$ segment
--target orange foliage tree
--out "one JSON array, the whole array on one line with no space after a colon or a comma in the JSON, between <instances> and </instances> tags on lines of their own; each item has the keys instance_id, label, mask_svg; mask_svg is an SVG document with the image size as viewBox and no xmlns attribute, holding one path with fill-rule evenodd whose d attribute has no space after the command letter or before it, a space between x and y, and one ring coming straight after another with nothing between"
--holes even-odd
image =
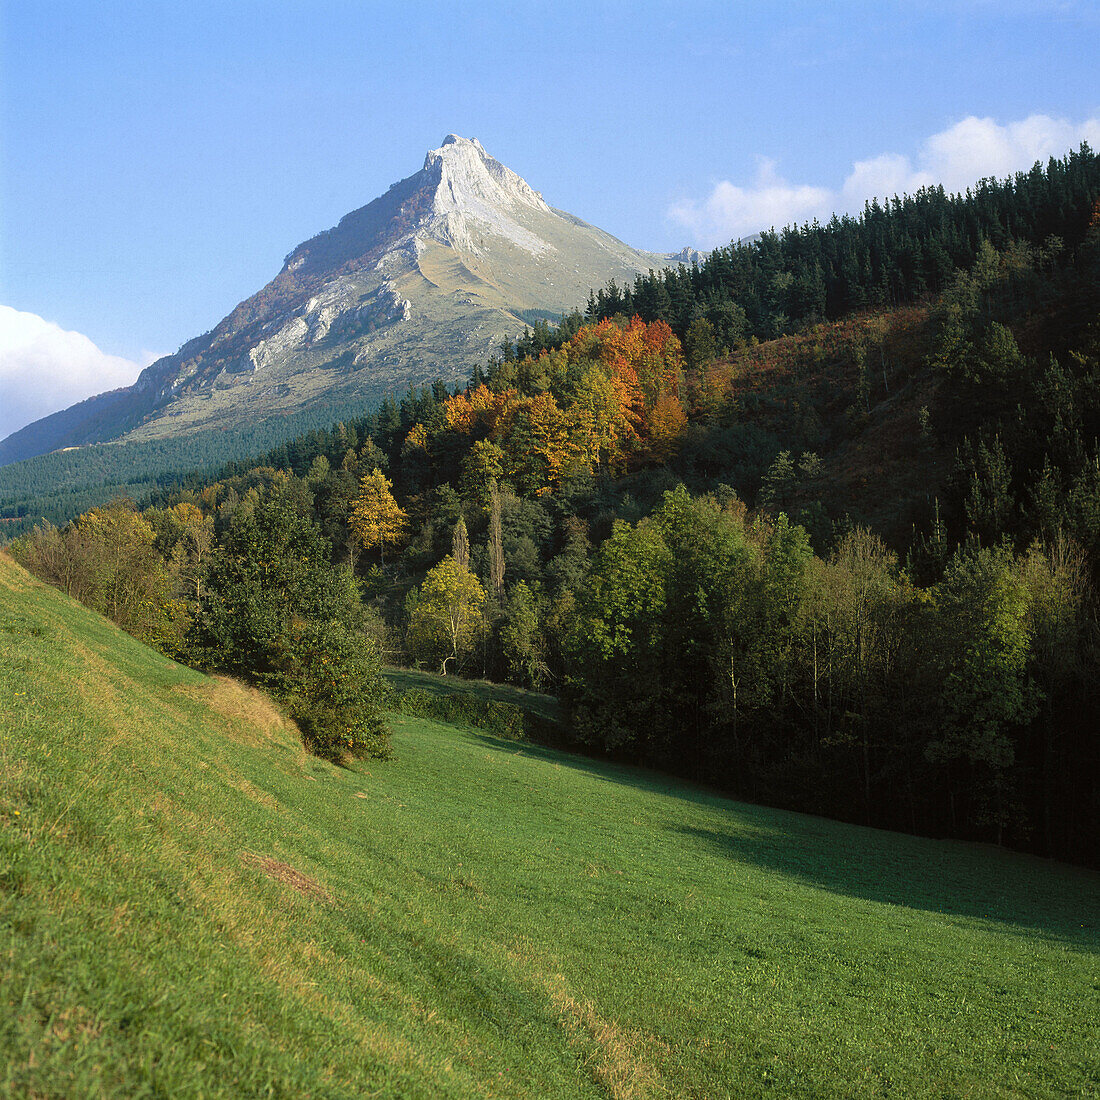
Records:
<instances>
[{"instance_id":1,"label":"orange foliage tree","mask_svg":"<svg viewBox=\"0 0 1100 1100\"><path fill-rule=\"evenodd\" d=\"M645 461L664 461L672 452L686 419L680 396L684 359L679 340L665 322L645 323L636 317L625 324L608 319L582 328L561 347L508 365L494 379L447 399L443 410L447 431L472 437L471 449L491 443L501 462L501 475L522 492L540 494L553 490L574 471L604 466L617 474ZM430 433L418 424L406 445L431 447Z\"/></svg>"}]
</instances>

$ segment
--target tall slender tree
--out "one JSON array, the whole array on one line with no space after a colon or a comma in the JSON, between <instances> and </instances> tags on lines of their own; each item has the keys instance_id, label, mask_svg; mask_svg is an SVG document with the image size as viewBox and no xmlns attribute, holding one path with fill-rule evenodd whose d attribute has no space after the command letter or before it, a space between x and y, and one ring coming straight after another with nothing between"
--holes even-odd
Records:
<instances>
[{"instance_id":1,"label":"tall slender tree","mask_svg":"<svg viewBox=\"0 0 1100 1100\"><path fill-rule=\"evenodd\" d=\"M494 481L491 488L490 503L489 542L488 548L489 558L490 583L497 601L503 599L505 566L502 540L501 517L501 505L499 489Z\"/></svg>"},{"instance_id":2,"label":"tall slender tree","mask_svg":"<svg viewBox=\"0 0 1100 1100\"><path fill-rule=\"evenodd\" d=\"M469 541L467 529L464 519L461 515L455 524L452 539L452 555L460 568L468 570L469 566Z\"/></svg>"}]
</instances>

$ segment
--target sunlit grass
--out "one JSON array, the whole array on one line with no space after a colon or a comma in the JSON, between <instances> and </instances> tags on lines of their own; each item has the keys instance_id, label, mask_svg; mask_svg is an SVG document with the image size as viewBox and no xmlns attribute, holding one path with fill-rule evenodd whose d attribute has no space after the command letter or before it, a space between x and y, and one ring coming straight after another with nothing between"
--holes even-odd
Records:
<instances>
[{"instance_id":1,"label":"sunlit grass","mask_svg":"<svg viewBox=\"0 0 1100 1100\"><path fill-rule=\"evenodd\" d=\"M994 850L919 839L734 803L675 780L413 719L394 718L396 760L345 771L304 755L291 728L263 697L227 680L209 680L161 658L0 558L0 1004L0 1094L55 1096L760 1096L1054 1096L1095 1094L1100 1087L1100 892L1096 875Z\"/></svg>"}]
</instances>

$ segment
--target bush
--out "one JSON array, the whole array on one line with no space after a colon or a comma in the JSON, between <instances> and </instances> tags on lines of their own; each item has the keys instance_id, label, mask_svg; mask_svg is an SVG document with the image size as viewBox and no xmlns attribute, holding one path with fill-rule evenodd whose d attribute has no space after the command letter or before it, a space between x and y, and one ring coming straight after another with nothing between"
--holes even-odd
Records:
<instances>
[{"instance_id":1,"label":"bush","mask_svg":"<svg viewBox=\"0 0 1100 1100\"><path fill-rule=\"evenodd\" d=\"M471 692L435 693L419 688L410 688L396 694L389 704L397 712L408 716L425 718L446 723L474 727L506 740L527 740L543 742L560 740L560 735L553 723L513 703L494 699L484 699Z\"/></svg>"},{"instance_id":2,"label":"bush","mask_svg":"<svg viewBox=\"0 0 1100 1100\"><path fill-rule=\"evenodd\" d=\"M290 686L285 698L292 718L296 721L308 748L320 756L337 760L346 756L389 757L389 742L380 704L383 694L380 662L376 646L364 636L337 623L301 622L293 626L288 635L286 648L280 662L284 683Z\"/></svg>"}]
</instances>

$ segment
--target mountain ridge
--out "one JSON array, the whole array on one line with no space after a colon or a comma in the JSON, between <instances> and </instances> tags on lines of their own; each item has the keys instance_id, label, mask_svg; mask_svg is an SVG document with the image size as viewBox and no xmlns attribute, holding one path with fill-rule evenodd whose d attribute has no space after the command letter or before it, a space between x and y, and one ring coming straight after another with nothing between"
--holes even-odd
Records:
<instances>
[{"instance_id":1,"label":"mountain ridge","mask_svg":"<svg viewBox=\"0 0 1100 1100\"><path fill-rule=\"evenodd\" d=\"M521 177L485 151L480 142L449 133L439 147L428 151L421 169L290 251L275 278L231 310L215 327L147 367L132 386L95 396L26 426L0 442L0 465L63 448L120 439L139 440L184 434L203 428L231 428L362 395L364 409L385 394L436 380L459 381L521 327L525 310L561 314L577 306L592 287L698 256L690 248L670 255L637 250L570 213L555 209Z\"/></svg>"}]
</instances>

